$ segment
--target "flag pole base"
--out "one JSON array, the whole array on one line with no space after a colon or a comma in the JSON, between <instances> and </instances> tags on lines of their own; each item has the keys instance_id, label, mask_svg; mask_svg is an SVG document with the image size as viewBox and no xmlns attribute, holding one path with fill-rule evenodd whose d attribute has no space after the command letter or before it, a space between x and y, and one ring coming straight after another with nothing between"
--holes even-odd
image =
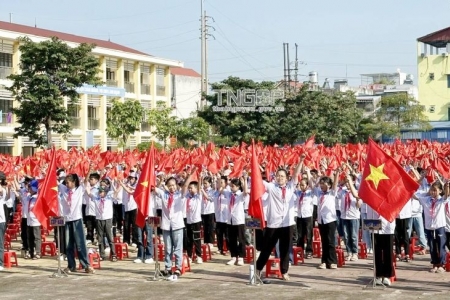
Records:
<instances>
[{"instance_id":1,"label":"flag pole base","mask_svg":"<svg viewBox=\"0 0 450 300\"><path fill-rule=\"evenodd\" d=\"M62 254L61 253L61 241L62 237L61 234L62 230L60 230L61 226L59 226L57 227L58 237L58 250L57 254L58 266L57 270L49 277L52 278L63 278L68 277L68 275L61 267L61 259L60 259Z\"/></svg>"}]
</instances>

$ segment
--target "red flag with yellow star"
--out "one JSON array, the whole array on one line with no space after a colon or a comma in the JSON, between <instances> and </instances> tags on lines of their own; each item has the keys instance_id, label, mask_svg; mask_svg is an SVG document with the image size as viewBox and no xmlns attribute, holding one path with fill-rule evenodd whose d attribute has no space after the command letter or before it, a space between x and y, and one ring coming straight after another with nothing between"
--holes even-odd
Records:
<instances>
[{"instance_id":1,"label":"red flag with yellow star","mask_svg":"<svg viewBox=\"0 0 450 300\"><path fill-rule=\"evenodd\" d=\"M394 221L398 214L407 202L417 190L420 185L412 178L406 172L392 157L387 154L371 139L369 139L366 163L361 180L360 188L358 193L360 198L367 204L383 217L390 222Z\"/></svg>"},{"instance_id":2,"label":"red flag with yellow star","mask_svg":"<svg viewBox=\"0 0 450 300\"><path fill-rule=\"evenodd\" d=\"M138 206L136 220L136 225L142 228L145 224L145 220L149 214L150 195L152 187L155 187L156 178L155 173L155 150L152 143L150 151L143 166L134 194L134 198Z\"/></svg>"},{"instance_id":3,"label":"red flag with yellow star","mask_svg":"<svg viewBox=\"0 0 450 300\"><path fill-rule=\"evenodd\" d=\"M41 184L40 184L37 198L36 203L32 210L36 217L44 228L48 228L48 218L52 216L59 216L58 193L58 186L56 172L57 172L56 163L56 150L52 147L51 153L51 157L46 176Z\"/></svg>"}]
</instances>

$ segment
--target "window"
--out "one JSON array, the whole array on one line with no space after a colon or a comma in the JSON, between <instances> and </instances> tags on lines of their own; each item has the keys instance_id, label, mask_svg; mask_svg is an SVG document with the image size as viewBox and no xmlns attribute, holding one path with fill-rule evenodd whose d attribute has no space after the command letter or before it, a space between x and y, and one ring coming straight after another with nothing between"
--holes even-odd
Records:
<instances>
[{"instance_id":1,"label":"window","mask_svg":"<svg viewBox=\"0 0 450 300\"><path fill-rule=\"evenodd\" d=\"M435 105L431 105L429 109L430 114L431 113L435 113Z\"/></svg>"},{"instance_id":2,"label":"window","mask_svg":"<svg viewBox=\"0 0 450 300\"><path fill-rule=\"evenodd\" d=\"M96 111L96 107L90 106L88 106L88 118L91 119L97 119Z\"/></svg>"},{"instance_id":3,"label":"window","mask_svg":"<svg viewBox=\"0 0 450 300\"><path fill-rule=\"evenodd\" d=\"M109 80L115 80L115 71L112 71L111 68L107 68L106 71L106 79Z\"/></svg>"},{"instance_id":4,"label":"window","mask_svg":"<svg viewBox=\"0 0 450 300\"><path fill-rule=\"evenodd\" d=\"M450 75L447 75L447 87L450 88Z\"/></svg>"},{"instance_id":5,"label":"window","mask_svg":"<svg viewBox=\"0 0 450 300\"><path fill-rule=\"evenodd\" d=\"M12 54L4 53L0 52L0 67L12 67Z\"/></svg>"},{"instance_id":6,"label":"window","mask_svg":"<svg viewBox=\"0 0 450 300\"><path fill-rule=\"evenodd\" d=\"M438 130L437 133L437 138L446 139L447 137L447 131L443 130Z\"/></svg>"},{"instance_id":7,"label":"window","mask_svg":"<svg viewBox=\"0 0 450 300\"><path fill-rule=\"evenodd\" d=\"M124 71L124 81L127 82L131 82L130 77L130 71Z\"/></svg>"},{"instance_id":8,"label":"window","mask_svg":"<svg viewBox=\"0 0 450 300\"><path fill-rule=\"evenodd\" d=\"M158 67L156 70L156 77L157 75L156 82L157 80L156 84L159 86L165 86L164 82L165 70L165 69Z\"/></svg>"},{"instance_id":9,"label":"window","mask_svg":"<svg viewBox=\"0 0 450 300\"><path fill-rule=\"evenodd\" d=\"M70 105L69 103L68 108L68 112L69 116L75 118L79 118L80 116L79 117L80 106L78 105Z\"/></svg>"}]
</instances>

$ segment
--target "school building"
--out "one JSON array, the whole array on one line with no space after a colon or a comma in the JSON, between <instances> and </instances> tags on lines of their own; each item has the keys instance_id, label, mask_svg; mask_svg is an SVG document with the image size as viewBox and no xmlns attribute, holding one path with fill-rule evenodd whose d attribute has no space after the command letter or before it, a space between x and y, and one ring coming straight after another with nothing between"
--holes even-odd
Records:
<instances>
[{"instance_id":1,"label":"school building","mask_svg":"<svg viewBox=\"0 0 450 300\"><path fill-rule=\"evenodd\" d=\"M154 108L159 101L164 101L169 106L174 104L174 94L172 69L177 70L173 73L187 75L196 73L183 70L183 63L179 61L157 57L112 42L90 38L44 29L0 21L0 153L28 156L35 152L34 141L25 137L13 138L14 128L18 126L11 109L19 105L18 101L14 101L11 93L5 89L13 83L6 79L8 75L19 72L20 53L17 38L25 36L36 42L40 42L54 36L64 41L71 46L75 46L81 43L91 43L96 44L93 54L99 59L101 71L99 75L105 84L95 87L87 85L79 88L80 98L75 110L70 114L72 130L67 140L56 134L52 136L54 145L65 149L75 146L88 148L98 144L104 150L115 150L119 144L106 135L106 115L113 99L124 101L138 99L142 106L147 109ZM141 142L150 141L151 137L149 124L144 119L141 125L141 130L129 138L127 147L134 147ZM194 96L188 100L197 101ZM196 86L191 84L191 88L195 90ZM198 99L201 91L197 90ZM195 95L195 91L189 95Z\"/></svg>"}]
</instances>

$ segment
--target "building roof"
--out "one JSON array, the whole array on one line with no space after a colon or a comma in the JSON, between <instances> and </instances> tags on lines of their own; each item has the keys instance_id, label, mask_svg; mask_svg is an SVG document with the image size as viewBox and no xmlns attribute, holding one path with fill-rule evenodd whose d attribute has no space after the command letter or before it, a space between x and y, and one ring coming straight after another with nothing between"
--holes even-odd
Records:
<instances>
[{"instance_id":1,"label":"building roof","mask_svg":"<svg viewBox=\"0 0 450 300\"><path fill-rule=\"evenodd\" d=\"M448 42L449 44L450 42L450 27L448 27L435 32L434 32L424 36L417 39L420 42L439 48L445 48Z\"/></svg>"},{"instance_id":2,"label":"building roof","mask_svg":"<svg viewBox=\"0 0 450 300\"><path fill-rule=\"evenodd\" d=\"M108 41L79 36L71 34L28 26L24 25L0 21L0 30L22 33L27 35L31 35L48 38L53 37L57 37L62 40L67 42L82 43L94 44L99 47L114 50L137 54L142 55L150 56L150 55L137 50Z\"/></svg>"},{"instance_id":3,"label":"building roof","mask_svg":"<svg viewBox=\"0 0 450 300\"><path fill-rule=\"evenodd\" d=\"M197 72L195 70L188 68L184 68L179 67L175 68L170 68L170 70L171 74L175 75L193 77L201 77L201 75Z\"/></svg>"}]
</instances>

